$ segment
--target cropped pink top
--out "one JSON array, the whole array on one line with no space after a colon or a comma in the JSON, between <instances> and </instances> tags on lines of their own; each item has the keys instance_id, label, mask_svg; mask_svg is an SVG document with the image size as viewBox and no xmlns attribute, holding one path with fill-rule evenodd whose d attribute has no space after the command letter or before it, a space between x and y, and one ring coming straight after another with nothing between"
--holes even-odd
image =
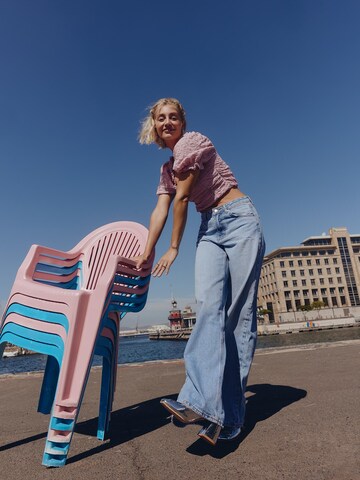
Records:
<instances>
[{"instance_id":1,"label":"cropped pink top","mask_svg":"<svg viewBox=\"0 0 360 480\"><path fill-rule=\"evenodd\" d=\"M176 188L174 173L179 174L191 170L199 169L200 171L198 178L193 188L189 200L195 203L197 211L202 212L208 210L213 205L228 191L232 188L238 186L236 180L229 167L218 154L215 148L209 139L203 135L197 132L186 132L176 144L173 151L173 155L168 162L164 163L161 168L160 181L157 191L157 195L164 194L175 194Z\"/></svg>"}]
</instances>

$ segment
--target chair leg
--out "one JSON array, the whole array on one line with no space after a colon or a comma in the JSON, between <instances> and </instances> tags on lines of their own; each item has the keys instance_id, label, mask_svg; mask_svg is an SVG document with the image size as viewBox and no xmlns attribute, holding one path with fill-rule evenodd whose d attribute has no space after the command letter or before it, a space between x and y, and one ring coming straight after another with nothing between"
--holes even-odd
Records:
<instances>
[{"instance_id":1,"label":"chair leg","mask_svg":"<svg viewBox=\"0 0 360 480\"><path fill-rule=\"evenodd\" d=\"M111 401L112 393L112 369L111 367L112 359L110 359L103 355L102 377L100 398L99 413L98 423L97 438L100 440L104 440L107 432L108 431L109 419L110 414L109 409Z\"/></svg>"},{"instance_id":2,"label":"chair leg","mask_svg":"<svg viewBox=\"0 0 360 480\"><path fill-rule=\"evenodd\" d=\"M54 401L53 409L44 452L42 464L47 466L58 467L65 465L77 418L79 412L90 371L93 354L89 358L82 358L83 362L78 362L74 370L68 376L66 371L61 371L59 377L59 383ZM70 381L61 388L61 376L62 374L65 381ZM75 363L70 363L70 365L75 365ZM65 391L66 395L62 395Z\"/></svg>"},{"instance_id":3,"label":"chair leg","mask_svg":"<svg viewBox=\"0 0 360 480\"><path fill-rule=\"evenodd\" d=\"M52 416L50 422L47 440L46 440L42 463L44 466L59 467L65 465L76 420L73 418L59 418Z\"/></svg>"},{"instance_id":4,"label":"chair leg","mask_svg":"<svg viewBox=\"0 0 360 480\"><path fill-rule=\"evenodd\" d=\"M59 374L59 365L56 359L52 356L48 355L46 366L44 374L42 386L38 406L38 412L45 414L49 414L51 410L55 396Z\"/></svg>"}]
</instances>

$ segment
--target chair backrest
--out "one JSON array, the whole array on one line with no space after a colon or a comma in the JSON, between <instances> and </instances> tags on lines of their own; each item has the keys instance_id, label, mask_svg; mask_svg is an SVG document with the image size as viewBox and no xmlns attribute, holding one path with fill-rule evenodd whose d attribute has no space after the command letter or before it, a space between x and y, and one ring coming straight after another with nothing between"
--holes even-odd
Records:
<instances>
[{"instance_id":1,"label":"chair backrest","mask_svg":"<svg viewBox=\"0 0 360 480\"><path fill-rule=\"evenodd\" d=\"M133 222L119 221L103 226L93 232L83 239L73 250L82 252L81 258L82 266L83 287L90 290L95 289L99 279L104 272L109 260L113 256L121 256L127 258L139 255L144 251L148 234L148 230L140 224Z\"/></svg>"},{"instance_id":2,"label":"chair backrest","mask_svg":"<svg viewBox=\"0 0 360 480\"><path fill-rule=\"evenodd\" d=\"M76 290L82 288L94 290L98 282L105 270L110 258L114 256L121 256L127 258L141 254L144 250L148 234L148 230L139 223L125 221L120 221L105 225L91 232L63 257L56 256L46 253L40 254L34 270L33 280L62 288Z\"/></svg>"},{"instance_id":3,"label":"chair backrest","mask_svg":"<svg viewBox=\"0 0 360 480\"><path fill-rule=\"evenodd\" d=\"M63 256L54 256L49 254L39 253L38 257L38 261L35 266L32 278L34 281L61 288L71 290L76 290L80 288L82 283L82 263L79 255L74 258L68 258L67 255Z\"/></svg>"}]
</instances>

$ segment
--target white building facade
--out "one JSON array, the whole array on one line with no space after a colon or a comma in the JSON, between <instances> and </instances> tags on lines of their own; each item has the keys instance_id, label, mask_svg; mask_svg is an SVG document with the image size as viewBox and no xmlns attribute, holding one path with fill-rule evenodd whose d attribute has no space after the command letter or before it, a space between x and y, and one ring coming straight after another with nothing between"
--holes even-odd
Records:
<instances>
[{"instance_id":1,"label":"white building facade","mask_svg":"<svg viewBox=\"0 0 360 480\"><path fill-rule=\"evenodd\" d=\"M360 235L350 235L346 228L330 228L328 235L315 236L307 238L298 246L280 248L265 256L261 273L258 295L258 308L270 312L264 316L266 323L278 323L298 320L304 307L309 306L315 302L322 302L332 315L341 317L360 314Z\"/></svg>"}]
</instances>

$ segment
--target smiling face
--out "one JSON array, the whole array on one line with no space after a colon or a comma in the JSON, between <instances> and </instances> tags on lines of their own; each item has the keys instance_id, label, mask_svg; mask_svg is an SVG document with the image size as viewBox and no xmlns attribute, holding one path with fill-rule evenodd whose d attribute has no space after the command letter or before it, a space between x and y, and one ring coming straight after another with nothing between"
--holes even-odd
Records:
<instances>
[{"instance_id":1,"label":"smiling face","mask_svg":"<svg viewBox=\"0 0 360 480\"><path fill-rule=\"evenodd\" d=\"M155 112L154 117L155 127L158 137L164 142L166 146L172 150L179 139L182 137L183 133L184 125L180 113L175 105L169 103L158 107Z\"/></svg>"}]
</instances>

